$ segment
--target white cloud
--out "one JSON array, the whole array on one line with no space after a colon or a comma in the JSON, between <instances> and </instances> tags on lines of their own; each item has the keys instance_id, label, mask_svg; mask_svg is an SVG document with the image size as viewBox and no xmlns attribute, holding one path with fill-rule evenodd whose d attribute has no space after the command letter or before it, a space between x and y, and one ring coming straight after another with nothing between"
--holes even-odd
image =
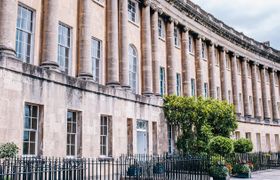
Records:
<instances>
[{"instance_id":1,"label":"white cloud","mask_svg":"<svg viewBox=\"0 0 280 180\"><path fill-rule=\"evenodd\" d=\"M248 36L253 38L259 41L271 41L271 46L277 49L280 49L280 0L231 0L233 1L225 0L191 0L195 3L208 12L214 15L216 18L221 20L238 31L242 32Z\"/></svg>"}]
</instances>

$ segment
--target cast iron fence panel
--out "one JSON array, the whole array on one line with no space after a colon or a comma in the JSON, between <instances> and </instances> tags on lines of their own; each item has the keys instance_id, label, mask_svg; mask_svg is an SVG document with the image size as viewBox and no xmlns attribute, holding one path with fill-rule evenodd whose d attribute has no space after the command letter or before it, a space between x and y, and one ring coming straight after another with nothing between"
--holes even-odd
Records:
<instances>
[{"instance_id":1,"label":"cast iron fence panel","mask_svg":"<svg viewBox=\"0 0 280 180\"><path fill-rule=\"evenodd\" d=\"M4 159L0 160L0 180L209 180L210 178L208 174L208 158L192 157L162 156L152 156L140 155L130 156L124 155L116 159L110 158L87 159L85 158L76 159L68 158L20 158Z\"/></svg>"},{"instance_id":2,"label":"cast iron fence panel","mask_svg":"<svg viewBox=\"0 0 280 180\"><path fill-rule=\"evenodd\" d=\"M0 159L0 180L210 180L209 169L211 165L212 157L203 156L179 155L174 155L170 156L166 155L162 156L155 155L151 156L145 155L123 155L118 158L99 158L95 159L91 158L88 159L84 158L18 158ZM261 170L280 167L280 153L250 153L248 154L236 154L228 155L222 159L227 163L233 165L237 163L244 162L253 164L253 171Z\"/></svg>"}]
</instances>

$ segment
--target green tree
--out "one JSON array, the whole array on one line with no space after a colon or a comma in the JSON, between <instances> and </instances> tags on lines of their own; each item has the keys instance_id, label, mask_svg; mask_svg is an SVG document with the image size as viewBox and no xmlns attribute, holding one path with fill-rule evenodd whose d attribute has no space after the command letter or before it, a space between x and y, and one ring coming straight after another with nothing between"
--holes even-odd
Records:
<instances>
[{"instance_id":1,"label":"green tree","mask_svg":"<svg viewBox=\"0 0 280 180\"><path fill-rule=\"evenodd\" d=\"M234 152L237 153L247 153L252 151L253 149L253 145L251 141L247 139L243 138L242 138L240 139L239 139L235 141L234 140L233 146L234 144Z\"/></svg>"},{"instance_id":2,"label":"green tree","mask_svg":"<svg viewBox=\"0 0 280 180\"><path fill-rule=\"evenodd\" d=\"M222 136L229 137L232 132L237 128L237 124L236 117L234 113L234 107L226 102L213 99L209 98L207 99L200 97L196 98L196 97L169 96L168 96L164 97L164 110L165 116L169 124L179 128L181 133L177 139L177 148L181 151L185 153L208 153L208 143L210 139L218 135Z\"/></svg>"},{"instance_id":3,"label":"green tree","mask_svg":"<svg viewBox=\"0 0 280 180\"><path fill-rule=\"evenodd\" d=\"M0 146L0 158L11 158L16 156L18 152L19 149L16 144L12 143L7 143Z\"/></svg>"}]
</instances>

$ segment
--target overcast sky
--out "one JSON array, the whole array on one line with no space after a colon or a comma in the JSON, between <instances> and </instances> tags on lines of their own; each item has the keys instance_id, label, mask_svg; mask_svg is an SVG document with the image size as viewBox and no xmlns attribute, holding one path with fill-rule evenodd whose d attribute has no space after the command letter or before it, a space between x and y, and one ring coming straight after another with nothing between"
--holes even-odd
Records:
<instances>
[{"instance_id":1,"label":"overcast sky","mask_svg":"<svg viewBox=\"0 0 280 180\"><path fill-rule=\"evenodd\" d=\"M246 35L261 42L270 40L271 46L279 50L280 50L280 0L191 0L197 4L203 9L215 16L216 18L221 20L228 25L240 32L242 32Z\"/></svg>"}]
</instances>

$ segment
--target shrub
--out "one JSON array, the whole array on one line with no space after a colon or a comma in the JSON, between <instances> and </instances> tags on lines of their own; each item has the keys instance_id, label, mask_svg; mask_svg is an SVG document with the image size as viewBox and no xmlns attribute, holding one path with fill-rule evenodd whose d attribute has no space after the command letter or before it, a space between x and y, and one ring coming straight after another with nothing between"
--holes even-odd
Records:
<instances>
[{"instance_id":1,"label":"shrub","mask_svg":"<svg viewBox=\"0 0 280 180\"><path fill-rule=\"evenodd\" d=\"M217 178L223 178L228 176L229 172L227 168L227 167L220 165L214 165L210 167L209 171L211 176Z\"/></svg>"},{"instance_id":2,"label":"shrub","mask_svg":"<svg viewBox=\"0 0 280 180\"><path fill-rule=\"evenodd\" d=\"M250 172L250 168L248 164L235 164L233 167L233 171L232 169L233 174L242 174L249 173Z\"/></svg>"},{"instance_id":3,"label":"shrub","mask_svg":"<svg viewBox=\"0 0 280 180\"><path fill-rule=\"evenodd\" d=\"M235 141L234 140L233 146L234 144L234 152L237 153L247 153L252 151L253 149L253 145L251 141L247 139L243 138L242 138L240 139L239 139Z\"/></svg>"},{"instance_id":4,"label":"shrub","mask_svg":"<svg viewBox=\"0 0 280 180\"><path fill-rule=\"evenodd\" d=\"M16 144L12 143L7 143L0 146L0 158L11 158L16 156L18 152L19 149Z\"/></svg>"},{"instance_id":5,"label":"shrub","mask_svg":"<svg viewBox=\"0 0 280 180\"><path fill-rule=\"evenodd\" d=\"M216 154L223 156L227 155L225 154L230 154L233 150L233 144L231 139L229 138L224 137L220 136L218 136L213 138L212 138L210 142L209 143L209 149L211 153Z\"/></svg>"}]
</instances>

